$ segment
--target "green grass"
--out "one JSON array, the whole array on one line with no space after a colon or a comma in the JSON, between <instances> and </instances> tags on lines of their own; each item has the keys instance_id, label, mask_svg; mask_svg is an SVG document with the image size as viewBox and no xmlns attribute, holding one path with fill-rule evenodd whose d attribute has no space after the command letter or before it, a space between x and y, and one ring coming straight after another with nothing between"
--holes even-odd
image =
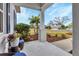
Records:
<instances>
[{"instance_id":1,"label":"green grass","mask_svg":"<svg viewBox=\"0 0 79 59\"><path fill-rule=\"evenodd\" d=\"M69 38L73 36L71 35L66 34L70 32L66 31L55 31L48 29L46 29L46 33L52 36L58 35L56 36L61 37L63 33L66 37L68 37ZM34 35L35 33L34 34L34 29L30 29L30 32L29 30L30 35ZM20 34L17 35L20 36Z\"/></svg>"},{"instance_id":2,"label":"green grass","mask_svg":"<svg viewBox=\"0 0 79 59\"><path fill-rule=\"evenodd\" d=\"M35 33L34 34L34 29L30 29L29 33L31 34L29 35L34 35Z\"/></svg>"},{"instance_id":3,"label":"green grass","mask_svg":"<svg viewBox=\"0 0 79 59\"><path fill-rule=\"evenodd\" d=\"M66 35L68 37L72 37L72 35L65 34L70 32L66 31L62 31L64 30L60 31L55 31L48 29L46 29L46 33L52 35L50 36L55 36L56 35L60 37L61 35L62 37L62 34ZM29 31L30 35L34 35L35 33L34 34L34 29L30 29L30 33Z\"/></svg>"},{"instance_id":4,"label":"green grass","mask_svg":"<svg viewBox=\"0 0 79 59\"><path fill-rule=\"evenodd\" d=\"M46 32L52 36L58 35L57 36L61 37L62 35L63 34L68 37L72 37L72 35L68 35L67 33L72 33L64 30L63 32L63 30L59 31L55 31L47 29Z\"/></svg>"}]
</instances>

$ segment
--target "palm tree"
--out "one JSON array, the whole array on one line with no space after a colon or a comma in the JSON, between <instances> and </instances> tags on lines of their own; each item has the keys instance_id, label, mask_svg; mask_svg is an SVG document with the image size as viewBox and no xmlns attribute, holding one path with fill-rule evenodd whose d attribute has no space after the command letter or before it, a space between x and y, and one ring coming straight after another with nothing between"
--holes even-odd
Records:
<instances>
[{"instance_id":1,"label":"palm tree","mask_svg":"<svg viewBox=\"0 0 79 59\"><path fill-rule=\"evenodd\" d=\"M35 30L35 25L34 27L35 19L33 15L31 18L29 18L31 26L34 28L34 33L36 33Z\"/></svg>"},{"instance_id":2,"label":"palm tree","mask_svg":"<svg viewBox=\"0 0 79 59\"><path fill-rule=\"evenodd\" d=\"M37 29L37 34L38 32L38 24L40 23L39 19L40 20L39 16L32 16L30 19L29 17L30 23L34 28L34 31L36 35L35 29ZM36 27L35 28L35 26L36 26Z\"/></svg>"}]
</instances>

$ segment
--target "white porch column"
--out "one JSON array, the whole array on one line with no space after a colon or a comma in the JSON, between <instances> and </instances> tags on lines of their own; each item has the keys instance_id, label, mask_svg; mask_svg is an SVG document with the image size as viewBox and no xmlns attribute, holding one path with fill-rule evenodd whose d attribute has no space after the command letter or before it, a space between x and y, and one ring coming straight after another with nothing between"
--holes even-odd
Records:
<instances>
[{"instance_id":1,"label":"white porch column","mask_svg":"<svg viewBox=\"0 0 79 59\"><path fill-rule=\"evenodd\" d=\"M79 56L79 3L74 3L72 4L73 10L73 55L78 56Z\"/></svg>"},{"instance_id":2,"label":"white porch column","mask_svg":"<svg viewBox=\"0 0 79 59\"><path fill-rule=\"evenodd\" d=\"M3 3L3 33L5 34L7 29L6 26L6 3Z\"/></svg>"},{"instance_id":3,"label":"white porch column","mask_svg":"<svg viewBox=\"0 0 79 59\"><path fill-rule=\"evenodd\" d=\"M10 33L14 33L14 5L12 4L10 4Z\"/></svg>"},{"instance_id":4,"label":"white porch column","mask_svg":"<svg viewBox=\"0 0 79 59\"><path fill-rule=\"evenodd\" d=\"M40 24L39 29L38 40L40 40L42 42L46 41L46 32L44 24L44 11L42 9L40 12Z\"/></svg>"}]
</instances>

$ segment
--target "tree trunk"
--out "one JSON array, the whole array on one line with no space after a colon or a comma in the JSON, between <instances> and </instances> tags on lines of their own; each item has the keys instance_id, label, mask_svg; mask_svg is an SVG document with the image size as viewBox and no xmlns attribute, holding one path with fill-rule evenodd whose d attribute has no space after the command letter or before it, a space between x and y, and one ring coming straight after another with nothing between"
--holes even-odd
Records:
<instances>
[{"instance_id":1,"label":"tree trunk","mask_svg":"<svg viewBox=\"0 0 79 59\"><path fill-rule=\"evenodd\" d=\"M36 34L35 27L34 28L34 34Z\"/></svg>"}]
</instances>

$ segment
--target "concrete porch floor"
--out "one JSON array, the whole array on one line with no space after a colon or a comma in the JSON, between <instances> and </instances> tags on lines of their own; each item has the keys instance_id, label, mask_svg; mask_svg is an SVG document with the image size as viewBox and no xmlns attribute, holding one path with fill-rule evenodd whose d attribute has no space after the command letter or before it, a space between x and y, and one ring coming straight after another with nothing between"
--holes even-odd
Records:
<instances>
[{"instance_id":1,"label":"concrete porch floor","mask_svg":"<svg viewBox=\"0 0 79 59\"><path fill-rule=\"evenodd\" d=\"M71 54L65 51L60 48L56 47L56 46L51 44L51 43L46 42L32 41L33 42L29 42L25 43L23 51L24 52L29 56L73 56Z\"/></svg>"}]
</instances>

